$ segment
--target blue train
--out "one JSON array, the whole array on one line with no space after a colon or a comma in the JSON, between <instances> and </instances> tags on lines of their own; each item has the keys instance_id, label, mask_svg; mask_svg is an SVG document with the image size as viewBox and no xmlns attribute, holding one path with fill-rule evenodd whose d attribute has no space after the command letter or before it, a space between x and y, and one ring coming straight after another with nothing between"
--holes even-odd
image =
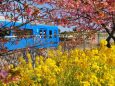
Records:
<instances>
[{"instance_id":1,"label":"blue train","mask_svg":"<svg viewBox=\"0 0 115 86\"><path fill-rule=\"evenodd\" d=\"M56 26L40 25L26 24L22 26L21 25L20 29L16 30L17 31L13 30L7 30L9 29L5 30L2 29L0 30L1 34L0 32L0 37L4 37L5 39L9 39L8 40L4 45L4 47L8 49L9 50L14 50L26 48L30 47L41 48L49 48L53 47L56 48L58 46L59 42L59 36L58 27ZM0 21L0 24L3 24L1 25L6 27L5 28L11 27L12 25L14 26L18 26L22 23L13 22L5 21Z\"/></svg>"}]
</instances>

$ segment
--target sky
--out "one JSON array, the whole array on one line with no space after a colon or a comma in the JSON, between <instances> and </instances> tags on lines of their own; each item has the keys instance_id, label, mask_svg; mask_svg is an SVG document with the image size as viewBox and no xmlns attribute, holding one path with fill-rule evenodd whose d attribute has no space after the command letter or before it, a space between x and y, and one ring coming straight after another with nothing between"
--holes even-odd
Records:
<instances>
[{"instance_id":1,"label":"sky","mask_svg":"<svg viewBox=\"0 0 115 86\"><path fill-rule=\"evenodd\" d=\"M70 32L68 31L73 31L73 29L71 28L59 26L57 27L59 28L61 32L66 32L64 31Z\"/></svg>"}]
</instances>

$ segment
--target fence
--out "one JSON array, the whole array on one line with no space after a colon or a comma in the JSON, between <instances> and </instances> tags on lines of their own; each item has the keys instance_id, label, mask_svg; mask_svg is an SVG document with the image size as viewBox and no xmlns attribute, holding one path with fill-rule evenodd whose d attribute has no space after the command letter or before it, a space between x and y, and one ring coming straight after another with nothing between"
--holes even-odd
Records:
<instances>
[{"instance_id":1,"label":"fence","mask_svg":"<svg viewBox=\"0 0 115 86\"><path fill-rule=\"evenodd\" d=\"M108 34L103 32L97 32L95 33L90 33L92 34L86 33L77 33L72 35L68 34L70 35L67 34L61 35L60 39L61 37L61 40L63 37L63 41L62 39L61 42L60 43L64 49L68 49L77 48L84 49L88 48L92 49L93 48L98 47L98 45L99 45L101 40L103 39L107 40L106 39L108 36ZM113 40L110 41L113 42Z\"/></svg>"}]
</instances>

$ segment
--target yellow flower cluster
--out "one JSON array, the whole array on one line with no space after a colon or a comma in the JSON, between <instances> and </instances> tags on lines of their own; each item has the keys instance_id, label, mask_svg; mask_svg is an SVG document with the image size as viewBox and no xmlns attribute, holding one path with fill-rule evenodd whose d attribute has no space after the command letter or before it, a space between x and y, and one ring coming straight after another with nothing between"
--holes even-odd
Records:
<instances>
[{"instance_id":1,"label":"yellow flower cluster","mask_svg":"<svg viewBox=\"0 0 115 86\"><path fill-rule=\"evenodd\" d=\"M105 41L102 41L101 45L103 45L99 48L88 50L89 49L84 50L76 49L68 51L62 51L61 47L58 48L60 49L54 50L49 50L48 53L48 58L45 58L41 56L37 56L36 59L35 65L34 69L32 66L32 62L30 54L27 55L29 60L27 64L24 60L25 59L19 58L21 64L17 67L13 69L16 70L20 71L20 79L16 82L15 83L11 82L9 86L12 84L18 86L16 85L25 86L115 86L115 45L112 45L111 49L104 46L106 43Z\"/></svg>"}]
</instances>

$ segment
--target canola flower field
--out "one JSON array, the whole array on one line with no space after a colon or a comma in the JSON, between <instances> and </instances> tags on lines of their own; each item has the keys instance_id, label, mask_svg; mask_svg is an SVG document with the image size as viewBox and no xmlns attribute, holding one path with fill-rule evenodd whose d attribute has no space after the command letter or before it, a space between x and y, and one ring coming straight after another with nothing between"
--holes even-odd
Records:
<instances>
[{"instance_id":1,"label":"canola flower field","mask_svg":"<svg viewBox=\"0 0 115 86\"><path fill-rule=\"evenodd\" d=\"M27 62L22 58L17 59L21 62L20 63L17 67L15 67L12 65L7 66L4 70L3 73L2 80L1 78L0 86L115 86L115 45L111 45L113 46L110 48L108 48L104 45L106 45L106 41L102 40L100 44L100 47L98 48L88 50L88 49L83 50L77 49L62 52L62 50L60 46L57 50L49 50L48 52L48 56L49 57L45 58L41 56L37 56L35 61L35 65L34 69L32 66L32 62L30 54L28 52L28 62Z\"/></svg>"}]
</instances>

